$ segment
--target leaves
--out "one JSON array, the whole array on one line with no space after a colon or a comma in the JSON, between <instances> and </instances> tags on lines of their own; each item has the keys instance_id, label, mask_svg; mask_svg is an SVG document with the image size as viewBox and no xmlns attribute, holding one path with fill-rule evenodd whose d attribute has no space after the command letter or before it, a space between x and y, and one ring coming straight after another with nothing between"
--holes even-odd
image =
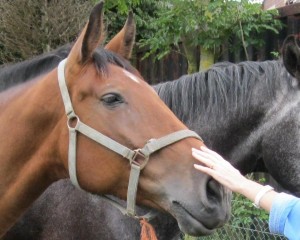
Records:
<instances>
[{"instance_id":1,"label":"leaves","mask_svg":"<svg viewBox=\"0 0 300 240\"><path fill-rule=\"evenodd\" d=\"M13 1L0 1L0 62L7 62L23 60L50 50L69 42L72 42L76 37L88 18L89 12L93 5L92 2L80 0L68 1L52 1L30 0L26 1L20 0L15 0ZM1 50L1 46L3 46L4 51Z\"/></svg>"},{"instance_id":2,"label":"leaves","mask_svg":"<svg viewBox=\"0 0 300 240\"><path fill-rule=\"evenodd\" d=\"M42 53L47 52L67 43L73 42L88 19L89 14L92 8L99 0L48 1L36 0L5 0L0 1L0 64L3 63L21 61ZM129 9L133 9L138 30L137 40L142 37L149 38L149 29L152 30L148 25L152 18L156 18L157 1L153 0L143 0L143 5L140 0L106 0L104 5L106 9L104 16L108 31L108 39L119 31L123 26L126 20Z\"/></svg>"},{"instance_id":3,"label":"leaves","mask_svg":"<svg viewBox=\"0 0 300 240\"><path fill-rule=\"evenodd\" d=\"M183 41L191 46L201 46L205 49L219 49L222 44L228 41L230 49L239 49L242 45L246 47L251 45L255 47L260 47L264 44L262 34L267 30L277 33L283 25L273 17L277 15L277 10L263 11L259 4L251 4L246 0L237 1L229 0L163 0L159 1L153 0L105 0L105 16L108 32L108 39L122 28L127 16L128 10L133 9L137 26L137 41L139 46L150 48L145 57L155 53L158 60L178 46ZM26 1L20 0L8 1L0 1L0 63L25 59L50 50L74 40L85 22L92 5L99 0L52 1L30 0ZM235 41L233 45L229 39L236 38L241 41Z\"/></svg>"},{"instance_id":4,"label":"leaves","mask_svg":"<svg viewBox=\"0 0 300 240\"><path fill-rule=\"evenodd\" d=\"M232 224L238 226L240 223L244 224L248 224L253 222L253 218L257 218L263 221L268 221L269 217L269 213L262 209L256 208L251 201L240 194L233 193L232 209L232 213L233 217L232 220ZM265 183L265 179L259 179L260 184L261 183ZM249 178L253 180L252 176L250 174Z\"/></svg>"},{"instance_id":5,"label":"leaves","mask_svg":"<svg viewBox=\"0 0 300 240\"><path fill-rule=\"evenodd\" d=\"M234 48L246 47L251 45L255 47L260 47L264 44L262 34L267 30L277 33L282 26L281 22L273 18L278 14L276 10L268 11L263 11L260 4L254 4L250 3L246 0L241 0L240 2L229 0L213 0L209 1L181 0L172 0L174 1L162 0L158 12L158 18L153 20L150 24L150 28L155 30L149 38L142 39L139 43L140 46L148 46L150 49L148 55L155 53L161 49L166 55L171 50L170 45L178 45L183 39L193 46L201 46L207 49L218 49L221 44L234 37L240 40L234 43ZM233 47L229 40L229 48Z\"/></svg>"}]
</instances>

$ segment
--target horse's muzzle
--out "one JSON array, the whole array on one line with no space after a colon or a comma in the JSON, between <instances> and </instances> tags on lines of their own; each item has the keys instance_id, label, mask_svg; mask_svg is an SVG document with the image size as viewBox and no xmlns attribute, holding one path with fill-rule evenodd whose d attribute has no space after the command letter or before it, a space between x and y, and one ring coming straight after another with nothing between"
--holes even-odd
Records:
<instances>
[{"instance_id":1,"label":"horse's muzzle","mask_svg":"<svg viewBox=\"0 0 300 240\"><path fill-rule=\"evenodd\" d=\"M230 191L222 186L214 180L208 177L206 184L206 192L201 191L195 194L199 196L199 202L193 203L187 199L187 195L184 199L178 200L174 199L171 204L170 212L176 219L181 230L185 233L192 236L202 236L212 234L216 228L222 227L230 218L231 206L231 197L232 195Z\"/></svg>"}]
</instances>

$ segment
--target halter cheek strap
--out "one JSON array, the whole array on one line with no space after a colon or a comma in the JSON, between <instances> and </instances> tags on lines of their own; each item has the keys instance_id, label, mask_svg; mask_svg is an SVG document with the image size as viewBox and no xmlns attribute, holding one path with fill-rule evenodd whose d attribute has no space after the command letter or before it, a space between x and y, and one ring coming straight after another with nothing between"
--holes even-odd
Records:
<instances>
[{"instance_id":1,"label":"halter cheek strap","mask_svg":"<svg viewBox=\"0 0 300 240\"><path fill-rule=\"evenodd\" d=\"M141 218L136 215L135 209L136 201L136 195L139 177L141 171L146 165L151 154L167 146L186 138L193 137L202 141L201 137L196 133L186 129L175 132L158 139L151 139L140 149L132 150L99 132L80 121L79 117L75 114L65 80L64 70L67 59L65 59L59 63L58 70L58 77L59 85L67 117L67 124L69 131L69 140L68 161L69 173L71 181L77 188L81 189L77 178L76 163L76 154L77 132L79 132L87 137L111 150L129 160L131 167L127 196L127 205L126 212L118 203L106 196L110 202L124 213L130 216ZM142 216L144 219L149 214Z\"/></svg>"}]
</instances>

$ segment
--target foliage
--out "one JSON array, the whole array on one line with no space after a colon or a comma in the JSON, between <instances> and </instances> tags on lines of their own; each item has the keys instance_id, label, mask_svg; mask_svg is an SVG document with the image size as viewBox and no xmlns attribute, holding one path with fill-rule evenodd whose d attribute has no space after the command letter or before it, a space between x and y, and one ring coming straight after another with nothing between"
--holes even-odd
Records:
<instances>
[{"instance_id":1,"label":"foliage","mask_svg":"<svg viewBox=\"0 0 300 240\"><path fill-rule=\"evenodd\" d=\"M238 2L227 0L164 0L159 1L153 0L105 0L105 16L108 33L108 39L122 28L127 16L128 10L133 9L137 26L137 41L141 47L146 46L151 49L145 56L156 53L156 58L160 59L175 48L181 52L178 46L181 40L194 47L200 46L218 53L222 44L229 40L229 49L240 49L241 45L245 50L249 45L261 46L263 42L260 34L266 30L277 32L281 25L279 21L272 19L276 15L276 11L263 12L258 4L249 4L247 0L242 0ZM91 8L98 0L79 0L69 1L49 0L45 1L39 0L2 0L0 4L0 63L24 60L38 54L49 51L74 40L85 23ZM233 38L241 39L238 44L232 41ZM186 56L187 48L184 48Z\"/></svg>"},{"instance_id":2,"label":"foliage","mask_svg":"<svg viewBox=\"0 0 300 240\"><path fill-rule=\"evenodd\" d=\"M106 9L105 15L106 17L107 27L109 30L109 38L120 30L123 26L126 20L128 12L131 10L134 14L137 27L137 32L136 41L139 41L139 39L146 39L150 37L149 31L149 23L153 21L157 17L156 13L158 8L157 1L155 0L133 0L129 1L121 0L107 0L105 5Z\"/></svg>"},{"instance_id":3,"label":"foliage","mask_svg":"<svg viewBox=\"0 0 300 240\"><path fill-rule=\"evenodd\" d=\"M280 57L280 53L277 51L271 51L270 53L274 58L275 59L279 59Z\"/></svg>"},{"instance_id":4,"label":"foliage","mask_svg":"<svg viewBox=\"0 0 300 240\"><path fill-rule=\"evenodd\" d=\"M38 0L5 0L0 2L0 34L0 62L4 62L19 61L50 50L66 43L72 42L76 37L86 21L88 17L88 13L94 4L90 1L80 0L68 1L48 0L50 1ZM1 52L1 47L5 50Z\"/></svg>"},{"instance_id":5,"label":"foliage","mask_svg":"<svg viewBox=\"0 0 300 240\"><path fill-rule=\"evenodd\" d=\"M128 11L134 8L139 6L140 4L140 0L107 0L105 3L105 8L108 9L115 9L117 10L119 14L123 15L128 13ZM94 1L97 2L99 1Z\"/></svg>"},{"instance_id":6,"label":"foliage","mask_svg":"<svg viewBox=\"0 0 300 240\"><path fill-rule=\"evenodd\" d=\"M159 50L160 54L156 56L159 59L171 51L172 46L177 46L182 40L188 40L188 43L193 46L201 46L207 49L219 50L221 45L226 41L230 41L233 37L240 39L239 44L231 44L229 48L233 47L238 48L242 47L246 48L250 45L257 47L262 46L264 42L260 36L266 29L277 33L282 26L279 20L273 18L278 14L276 10L267 11L263 11L260 4L252 4L245 0L239 2L231 0L212 0L206 3L205 1L183 0L161 1L157 19L153 19L151 28L155 30L152 34L151 38L140 40L140 46L149 46L150 50L146 57L151 54L155 53Z\"/></svg>"},{"instance_id":7,"label":"foliage","mask_svg":"<svg viewBox=\"0 0 300 240\"><path fill-rule=\"evenodd\" d=\"M231 224L234 226L239 226L240 224L247 225L252 223L254 218L257 218L263 221L268 221L269 214L265 211L261 209L256 208L251 201L239 194L234 194L234 199L232 202L232 216Z\"/></svg>"},{"instance_id":8,"label":"foliage","mask_svg":"<svg viewBox=\"0 0 300 240\"><path fill-rule=\"evenodd\" d=\"M14 62L24 60L36 55L50 51L64 44L73 42L87 20L91 9L94 4L100 2L97 0L77 0L71 1L49 0L46 1L42 0L4 0L0 2L0 63ZM156 0L105 0L105 23L109 33L108 39L122 28L126 20L129 9L133 9L138 30L136 39L149 37L148 30L148 24L152 18L156 17L155 13L157 9Z\"/></svg>"}]
</instances>

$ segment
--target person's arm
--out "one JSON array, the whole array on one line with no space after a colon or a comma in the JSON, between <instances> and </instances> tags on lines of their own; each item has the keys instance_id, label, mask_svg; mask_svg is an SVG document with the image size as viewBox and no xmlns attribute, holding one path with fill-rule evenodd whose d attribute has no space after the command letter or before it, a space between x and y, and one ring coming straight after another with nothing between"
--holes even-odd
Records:
<instances>
[{"instance_id":1,"label":"person's arm","mask_svg":"<svg viewBox=\"0 0 300 240\"><path fill-rule=\"evenodd\" d=\"M263 194L259 200L258 205L259 203L259 207L260 207L269 212L270 212L273 200L279 193L275 192L274 190L270 190L264 193L265 186L262 185L256 182L252 181L248 179L245 179L245 181L243 184L242 189L241 189L237 192L243 195L247 198L251 200L253 202L255 202L255 199L261 191L262 195Z\"/></svg>"},{"instance_id":2,"label":"person's arm","mask_svg":"<svg viewBox=\"0 0 300 240\"><path fill-rule=\"evenodd\" d=\"M231 190L235 192L239 193L243 195L249 199L254 202L258 200L258 205L262 208L269 212L270 212L271 207L273 199L280 193L268 189L264 186L256 182L250 180L241 175L239 171L232 166L229 162L225 160L219 155L215 152L205 147L201 147L201 150L196 149L192 149L192 153L194 157L202 163L202 165L196 164L195 163L194 167L199 170L210 175L219 182Z\"/></svg>"},{"instance_id":3,"label":"person's arm","mask_svg":"<svg viewBox=\"0 0 300 240\"><path fill-rule=\"evenodd\" d=\"M241 194L257 204L264 209L270 212L269 221L269 227L271 232L285 235L290 240L300 240L300 223L299 219L300 213L300 199L291 195L276 192L267 187L246 178L228 162L215 152L205 147L201 147L202 150L192 149L193 156L202 163L202 165L194 164L195 168L211 176L216 180L233 191Z\"/></svg>"}]
</instances>

